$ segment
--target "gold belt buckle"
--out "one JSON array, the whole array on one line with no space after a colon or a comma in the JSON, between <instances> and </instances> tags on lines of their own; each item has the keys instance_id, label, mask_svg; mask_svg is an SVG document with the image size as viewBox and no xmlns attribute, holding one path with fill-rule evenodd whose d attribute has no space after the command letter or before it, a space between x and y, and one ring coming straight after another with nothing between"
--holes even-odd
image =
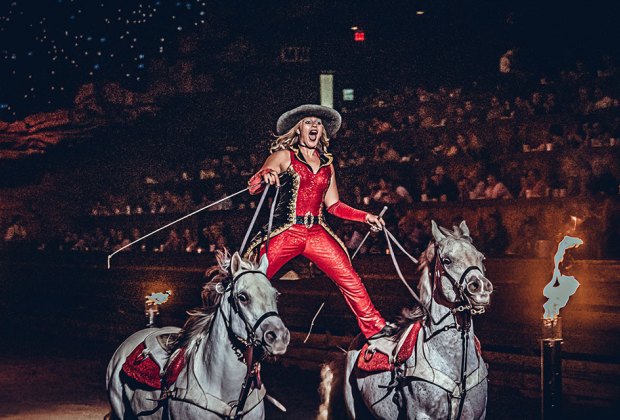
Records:
<instances>
[{"instance_id":1,"label":"gold belt buckle","mask_svg":"<svg viewBox=\"0 0 620 420\"><path fill-rule=\"evenodd\" d=\"M310 229L314 224L314 218L311 212L307 212L304 216L304 226L308 229Z\"/></svg>"}]
</instances>

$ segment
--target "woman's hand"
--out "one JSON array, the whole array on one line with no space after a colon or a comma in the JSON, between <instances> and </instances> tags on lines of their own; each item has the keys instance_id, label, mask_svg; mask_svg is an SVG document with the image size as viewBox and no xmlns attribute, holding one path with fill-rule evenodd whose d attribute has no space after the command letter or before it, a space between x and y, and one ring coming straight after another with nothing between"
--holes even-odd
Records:
<instances>
[{"instance_id":1,"label":"woman's hand","mask_svg":"<svg viewBox=\"0 0 620 420\"><path fill-rule=\"evenodd\" d=\"M272 185L276 184L278 186L280 185L278 175L276 171L272 169L268 168L263 168L253 176L252 176L248 182L249 191L252 195L260 193L264 190L264 185Z\"/></svg>"},{"instance_id":2,"label":"woman's hand","mask_svg":"<svg viewBox=\"0 0 620 420\"><path fill-rule=\"evenodd\" d=\"M385 225L385 223L382 217L369 213L367 213L366 218L366 223L367 223L371 226L371 230L374 232L381 231Z\"/></svg>"},{"instance_id":3,"label":"woman's hand","mask_svg":"<svg viewBox=\"0 0 620 420\"><path fill-rule=\"evenodd\" d=\"M265 183L266 184L271 185L275 185L279 187L280 185L279 177L276 171L269 169L262 174L262 178Z\"/></svg>"}]
</instances>

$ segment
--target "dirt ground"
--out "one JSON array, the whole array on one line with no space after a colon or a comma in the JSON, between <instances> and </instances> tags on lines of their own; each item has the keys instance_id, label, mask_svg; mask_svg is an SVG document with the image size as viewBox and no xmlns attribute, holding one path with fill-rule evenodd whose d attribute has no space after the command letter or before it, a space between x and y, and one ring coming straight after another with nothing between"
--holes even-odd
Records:
<instances>
[{"instance_id":1,"label":"dirt ground","mask_svg":"<svg viewBox=\"0 0 620 420\"><path fill-rule=\"evenodd\" d=\"M108 411L105 383L105 371L108 360L114 349L106 345L83 344L83 345L52 344L39 340L29 339L16 344L0 347L0 418L35 420L59 419L66 420L101 419ZM317 390L319 381L319 371L284 367L277 363L263 365L263 379L270 393L287 407L288 413L281 413L268 403L266 409L267 419L313 419L320 403ZM492 383L489 388L488 419L527 420L540 418L539 400L524 397L516 392L505 388L494 388ZM605 418L605 412L598 413L587 407L565 407L568 414L565 418Z\"/></svg>"},{"instance_id":2,"label":"dirt ground","mask_svg":"<svg viewBox=\"0 0 620 420\"><path fill-rule=\"evenodd\" d=\"M7 419L46 420L51 419L72 420L101 419L109 412L105 384L105 372L109 358L115 349L106 346L96 348L91 344L86 344L81 348L68 348L64 345L51 345L33 340L0 349L0 418ZM306 419L313 418L320 402L317 390L319 381L318 372L312 371L304 371L294 368L284 368L277 364L263 366L263 379L270 393L287 407L288 413L284 414L275 409L271 404L267 404L267 419Z\"/></svg>"}]
</instances>

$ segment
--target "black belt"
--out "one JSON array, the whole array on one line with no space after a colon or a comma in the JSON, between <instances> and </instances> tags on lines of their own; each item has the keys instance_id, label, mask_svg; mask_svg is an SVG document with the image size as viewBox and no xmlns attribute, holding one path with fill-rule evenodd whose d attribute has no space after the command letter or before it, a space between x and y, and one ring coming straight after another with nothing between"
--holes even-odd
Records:
<instances>
[{"instance_id":1,"label":"black belt","mask_svg":"<svg viewBox=\"0 0 620 420\"><path fill-rule=\"evenodd\" d=\"M295 224L299 224L304 225L308 228L312 227L313 225L318 224L320 219L319 216L315 216L308 214L304 216L296 216L295 219Z\"/></svg>"}]
</instances>

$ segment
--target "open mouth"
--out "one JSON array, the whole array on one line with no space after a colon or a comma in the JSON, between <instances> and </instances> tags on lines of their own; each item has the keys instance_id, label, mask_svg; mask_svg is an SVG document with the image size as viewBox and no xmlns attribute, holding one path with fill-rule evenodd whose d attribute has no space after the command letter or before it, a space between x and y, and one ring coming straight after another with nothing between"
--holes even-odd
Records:
<instances>
[{"instance_id":1,"label":"open mouth","mask_svg":"<svg viewBox=\"0 0 620 420\"><path fill-rule=\"evenodd\" d=\"M318 134L318 130L317 130L314 129L309 131L309 139L313 141L317 139Z\"/></svg>"}]
</instances>

